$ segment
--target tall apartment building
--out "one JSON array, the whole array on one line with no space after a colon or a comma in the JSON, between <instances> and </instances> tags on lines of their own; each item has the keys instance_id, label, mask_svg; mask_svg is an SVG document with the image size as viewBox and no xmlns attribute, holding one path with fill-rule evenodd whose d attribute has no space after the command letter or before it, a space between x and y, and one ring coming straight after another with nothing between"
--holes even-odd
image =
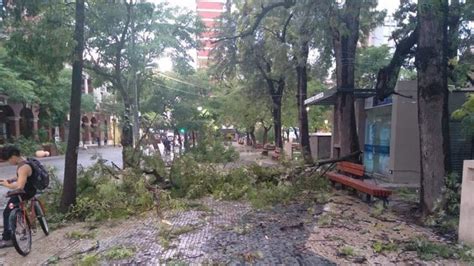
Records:
<instances>
[{"instance_id":1,"label":"tall apartment building","mask_svg":"<svg viewBox=\"0 0 474 266\"><path fill-rule=\"evenodd\" d=\"M196 0L196 10L198 15L202 20L206 27L206 29L198 38L202 45L202 46L197 52L197 64L198 68L204 68L208 66L210 53L214 46L212 43L213 38L215 38L216 34L216 28L219 18L223 13L225 9L225 0Z\"/></svg>"}]
</instances>

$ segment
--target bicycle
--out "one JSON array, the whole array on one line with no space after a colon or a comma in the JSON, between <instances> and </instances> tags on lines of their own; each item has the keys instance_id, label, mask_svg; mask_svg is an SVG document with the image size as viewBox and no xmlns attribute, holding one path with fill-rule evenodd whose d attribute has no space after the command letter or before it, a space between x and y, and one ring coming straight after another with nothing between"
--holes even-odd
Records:
<instances>
[{"instance_id":1,"label":"bicycle","mask_svg":"<svg viewBox=\"0 0 474 266\"><path fill-rule=\"evenodd\" d=\"M27 256L31 250L32 240L31 232L36 230L36 218L46 236L49 235L49 228L45 216L44 206L35 196L28 200L23 200L22 197L25 193L25 191L21 189L9 191L7 197L12 197L16 196L20 199L18 203L10 203L7 207L12 210L9 217L10 228L12 233L11 238L14 246L18 253L23 256ZM28 210L31 213L28 215Z\"/></svg>"}]
</instances>

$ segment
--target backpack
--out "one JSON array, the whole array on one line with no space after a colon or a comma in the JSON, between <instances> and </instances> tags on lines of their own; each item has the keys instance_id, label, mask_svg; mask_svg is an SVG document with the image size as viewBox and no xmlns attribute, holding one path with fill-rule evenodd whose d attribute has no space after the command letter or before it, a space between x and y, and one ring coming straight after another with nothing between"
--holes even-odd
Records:
<instances>
[{"instance_id":1,"label":"backpack","mask_svg":"<svg viewBox=\"0 0 474 266\"><path fill-rule=\"evenodd\" d=\"M50 180L48 171L44 168L44 167L37 159L31 158L27 158L27 164L31 167L33 171L32 175L33 179L33 186L38 190L42 190L46 189L49 185Z\"/></svg>"}]
</instances>

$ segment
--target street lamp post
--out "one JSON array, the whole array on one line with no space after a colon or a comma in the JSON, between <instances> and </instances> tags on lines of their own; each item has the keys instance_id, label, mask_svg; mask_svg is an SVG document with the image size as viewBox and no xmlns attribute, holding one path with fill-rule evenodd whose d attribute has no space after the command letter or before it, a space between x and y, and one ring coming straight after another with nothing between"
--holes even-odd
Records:
<instances>
[{"instance_id":1,"label":"street lamp post","mask_svg":"<svg viewBox=\"0 0 474 266\"><path fill-rule=\"evenodd\" d=\"M116 128L116 120L115 115L112 120L113 126L113 145L115 148L116 144L116 134L115 136Z\"/></svg>"}]
</instances>

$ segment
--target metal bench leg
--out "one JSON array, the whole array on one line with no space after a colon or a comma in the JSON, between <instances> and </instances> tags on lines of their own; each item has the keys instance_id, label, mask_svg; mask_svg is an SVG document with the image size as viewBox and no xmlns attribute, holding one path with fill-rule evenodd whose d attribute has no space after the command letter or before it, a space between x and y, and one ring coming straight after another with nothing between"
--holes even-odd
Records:
<instances>
[{"instance_id":1,"label":"metal bench leg","mask_svg":"<svg viewBox=\"0 0 474 266\"><path fill-rule=\"evenodd\" d=\"M366 201L367 203L371 203L372 199L372 196L370 194L366 194Z\"/></svg>"},{"instance_id":2,"label":"metal bench leg","mask_svg":"<svg viewBox=\"0 0 474 266\"><path fill-rule=\"evenodd\" d=\"M389 201L387 197L384 197L382 198L383 202L383 207L386 208L388 207L389 203Z\"/></svg>"}]
</instances>

